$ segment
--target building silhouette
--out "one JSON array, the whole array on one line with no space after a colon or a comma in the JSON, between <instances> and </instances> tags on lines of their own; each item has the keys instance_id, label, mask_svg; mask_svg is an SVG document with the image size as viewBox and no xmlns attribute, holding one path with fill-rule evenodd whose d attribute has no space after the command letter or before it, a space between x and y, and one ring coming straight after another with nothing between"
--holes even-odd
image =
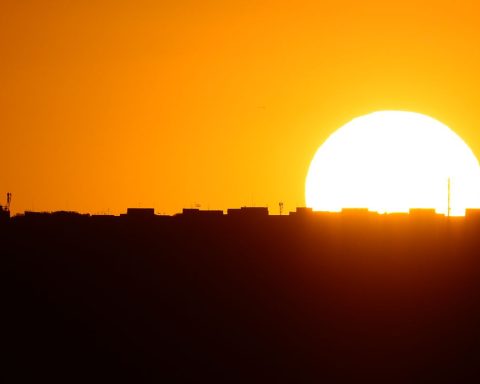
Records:
<instances>
[{"instance_id":1,"label":"building silhouette","mask_svg":"<svg viewBox=\"0 0 480 384\"><path fill-rule=\"evenodd\" d=\"M265 382L422 382L478 382L478 353L480 349L480 317L477 304L480 296L480 209L468 210L465 218L451 218L426 210L400 214L379 214L361 210L346 210L336 213L317 212L300 207L289 215L269 215L267 207L243 207L226 211L205 211L190 208L171 216L155 215L153 208L131 208L123 215L84 215L73 212L27 212L0 223L1 264L7 296L2 303L2 318L6 330L2 344L6 353L2 375L11 374L17 381L28 382L42 378L86 381L93 377L108 381L196 382L200 378L210 382L246 382L258 379Z\"/></svg>"}]
</instances>

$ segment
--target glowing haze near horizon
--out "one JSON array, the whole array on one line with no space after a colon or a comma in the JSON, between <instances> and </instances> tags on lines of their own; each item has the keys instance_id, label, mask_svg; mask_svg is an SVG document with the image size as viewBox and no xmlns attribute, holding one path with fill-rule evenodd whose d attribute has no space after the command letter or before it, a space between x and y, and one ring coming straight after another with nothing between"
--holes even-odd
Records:
<instances>
[{"instance_id":1,"label":"glowing haze near horizon","mask_svg":"<svg viewBox=\"0 0 480 384\"><path fill-rule=\"evenodd\" d=\"M410 208L433 208L439 213L448 214L450 189L450 214L455 215L464 215L466 208L480 208L480 168L477 160L470 149L461 138L445 125L434 119L417 113L394 111L381 111L354 119L333 133L319 149L312 160L306 181L306 201L308 206L321 211L339 211L344 208L364 208L381 213L408 212Z\"/></svg>"},{"instance_id":2,"label":"glowing haze near horizon","mask_svg":"<svg viewBox=\"0 0 480 384\"><path fill-rule=\"evenodd\" d=\"M279 201L285 202L285 213L305 204L305 178L312 158L320 145L337 129L355 117L381 110L411 110L431 116L453 128L476 155L480 155L480 110L478 106L480 83L480 2L472 1L299 0L294 2L283 0L180 0L174 1L128 0L65 1L57 0L0 1L0 204L4 204L6 192L13 192L13 213L29 210L68 210L119 213L132 206L154 207L158 213L174 213L199 203L202 208L221 209L246 205L269 206L271 213L278 213Z\"/></svg>"}]
</instances>

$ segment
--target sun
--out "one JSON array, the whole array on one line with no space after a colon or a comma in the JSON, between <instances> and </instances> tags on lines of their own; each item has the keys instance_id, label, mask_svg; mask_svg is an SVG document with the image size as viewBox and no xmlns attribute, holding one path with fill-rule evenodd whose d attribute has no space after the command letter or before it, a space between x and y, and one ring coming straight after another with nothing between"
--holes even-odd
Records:
<instances>
[{"instance_id":1,"label":"sun","mask_svg":"<svg viewBox=\"0 0 480 384\"><path fill-rule=\"evenodd\" d=\"M354 119L333 133L319 148L310 164L305 187L306 205L318 211L339 211L344 208L364 208L381 213L407 212L412 208L433 208L439 213L448 214L449 206L451 215L464 215L466 208L480 208L480 167L474 154L461 138L445 125L435 119L418 113L397 111L380 111Z\"/></svg>"}]
</instances>

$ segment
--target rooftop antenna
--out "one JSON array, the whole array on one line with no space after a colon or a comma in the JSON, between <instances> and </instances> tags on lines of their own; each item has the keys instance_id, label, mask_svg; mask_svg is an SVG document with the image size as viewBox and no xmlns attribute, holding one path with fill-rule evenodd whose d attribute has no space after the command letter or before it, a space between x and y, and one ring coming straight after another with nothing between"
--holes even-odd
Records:
<instances>
[{"instance_id":1,"label":"rooftop antenna","mask_svg":"<svg viewBox=\"0 0 480 384\"><path fill-rule=\"evenodd\" d=\"M7 198L6 209L8 211L10 211L10 207L11 203L12 195L9 191L7 194Z\"/></svg>"},{"instance_id":2,"label":"rooftop antenna","mask_svg":"<svg viewBox=\"0 0 480 384\"><path fill-rule=\"evenodd\" d=\"M279 209L280 217L283 213L284 202L283 204L283 202L279 202Z\"/></svg>"},{"instance_id":3,"label":"rooftop antenna","mask_svg":"<svg viewBox=\"0 0 480 384\"><path fill-rule=\"evenodd\" d=\"M451 179L449 176L448 181L448 203L447 216L450 217L451 213Z\"/></svg>"}]
</instances>

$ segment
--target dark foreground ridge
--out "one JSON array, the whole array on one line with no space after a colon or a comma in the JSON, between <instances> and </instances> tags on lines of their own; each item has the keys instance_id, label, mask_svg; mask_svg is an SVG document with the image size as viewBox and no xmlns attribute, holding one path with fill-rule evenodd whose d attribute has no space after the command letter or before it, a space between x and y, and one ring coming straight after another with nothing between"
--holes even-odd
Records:
<instances>
[{"instance_id":1,"label":"dark foreground ridge","mask_svg":"<svg viewBox=\"0 0 480 384\"><path fill-rule=\"evenodd\" d=\"M296 382L469 383L480 376L480 214L470 210L466 218L448 218L429 211L416 211L408 215L379 215L353 210L337 214L314 214L303 209L290 216L270 216L258 208L223 212L187 210L176 216L154 216L153 211L131 210L122 217L82 215L62 212L51 214L28 213L5 220L0 224L0 239L6 298L3 304L4 338L3 382L47 381L66 382L114 382L120 379L136 382Z\"/></svg>"}]
</instances>

